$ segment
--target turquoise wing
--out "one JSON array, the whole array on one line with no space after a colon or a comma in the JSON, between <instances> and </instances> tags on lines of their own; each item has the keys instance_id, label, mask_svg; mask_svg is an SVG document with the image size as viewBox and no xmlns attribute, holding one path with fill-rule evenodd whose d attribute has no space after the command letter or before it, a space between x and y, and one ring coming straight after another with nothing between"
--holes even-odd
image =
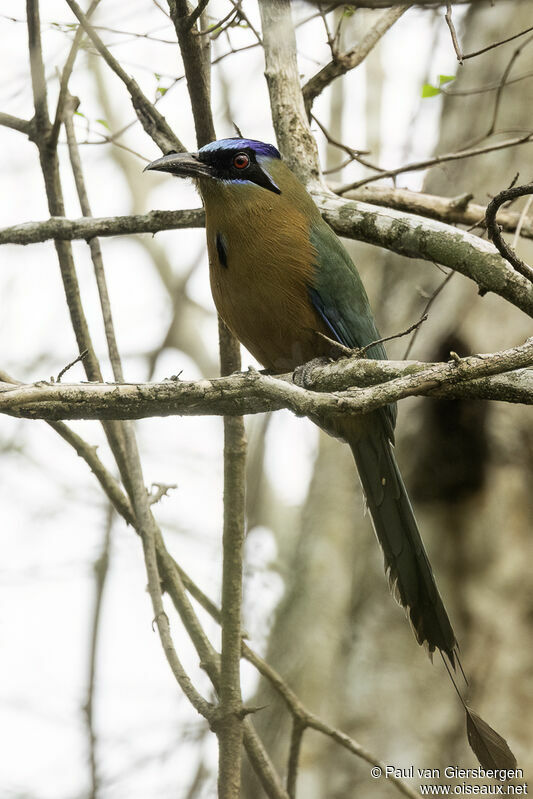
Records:
<instances>
[{"instance_id":1,"label":"turquoise wing","mask_svg":"<svg viewBox=\"0 0 533 799\"><path fill-rule=\"evenodd\" d=\"M310 240L316 252L316 257L313 284L308 287L311 302L332 333L332 337L347 347L354 348L364 347L380 338L373 316L365 289L357 270L341 241L326 223L321 220L312 226L310 233ZM383 344L376 344L367 351L367 358L386 359L387 355ZM396 421L396 405L389 405L385 410L391 435Z\"/></svg>"}]
</instances>

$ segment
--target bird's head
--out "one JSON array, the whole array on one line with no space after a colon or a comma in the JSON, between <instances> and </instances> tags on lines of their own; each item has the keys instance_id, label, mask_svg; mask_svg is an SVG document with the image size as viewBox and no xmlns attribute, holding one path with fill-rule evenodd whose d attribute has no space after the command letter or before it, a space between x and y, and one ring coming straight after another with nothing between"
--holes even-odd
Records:
<instances>
[{"instance_id":1,"label":"bird's head","mask_svg":"<svg viewBox=\"0 0 533 799\"><path fill-rule=\"evenodd\" d=\"M280 152L272 145L255 140L240 138L220 139L210 143L193 153L171 153L150 163L145 169L166 172L179 177L188 177L198 180L203 194L203 187L213 182L227 186L247 184L256 186L276 194L281 194L281 190L272 175L271 167L280 162Z\"/></svg>"}]
</instances>

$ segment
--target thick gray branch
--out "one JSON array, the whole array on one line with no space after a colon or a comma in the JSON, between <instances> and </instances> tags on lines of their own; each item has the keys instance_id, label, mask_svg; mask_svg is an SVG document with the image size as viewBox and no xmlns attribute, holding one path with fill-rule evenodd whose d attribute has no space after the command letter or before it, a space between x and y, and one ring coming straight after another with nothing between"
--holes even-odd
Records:
<instances>
[{"instance_id":1,"label":"thick gray branch","mask_svg":"<svg viewBox=\"0 0 533 799\"><path fill-rule=\"evenodd\" d=\"M419 258L438 263L460 272L478 283L481 295L491 291L500 295L533 317L533 285L511 268L492 244L466 232L442 223L391 209L380 208L353 201L348 202L330 193L315 192L314 197L325 219L339 235L374 244L408 257Z\"/></svg>"},{"instance_id":2,"label":"thick gray branch","mask_svg":"<svg viewBox=\"0 0 533 799\"><path fill-rule=\"evenodd\" d=\"M205 223L205 215L203 209L174 211L154 211L144 214L100 218L96 217L75 219L68 219L64 217L53 217L44 221L28 222L6 228L0 229L0 244L10 243L23 245L42 242L51 239L71 240L97 237L143 233L154 233L164 230L199 227L203 227Z\"/></svg>"},{"instance_id":3,"label":"thick gray branch","mask_svg":"<svg viewBox=\"0 0 533 799\"><path fill-rule=\"evenodd\" d=\"M345 199L351 199L433 218L446 223L483 227L487 207L471 201L473 195L465 194L454 197L446 197L419 192L406 189L369 185L345 194ZM497 216L497 222L506 232L514 232L519 224L522 214L508 209L500 209ZM533 238L533 220L527 215L520 228L520 235L525 238Z\"/></svg>"},{"instance_id":4,"label":"thick gray branch","mask_svg":"<svg viewBox=\"0 0 533 799\"><path fill-rule=\"evenodd\" d=\"M478 397L533 404L533 343L532 337L525 344L506 351L457 359L447 363L391 362L352 358L307 370L306 389L296 385L290 375L274 377L253 370L223 378L190 382L173 381L141 384L58 384L40 383L22 386L0 383L0 412L19 417L51 420L66 419L127 419L174 415L229 415L264 412L284 408L315 419L326 413L361 414L408 396L421 395L443 398ZM363 388L346 388L349 386L367 386Z\"/></svg>"}]
</instances>

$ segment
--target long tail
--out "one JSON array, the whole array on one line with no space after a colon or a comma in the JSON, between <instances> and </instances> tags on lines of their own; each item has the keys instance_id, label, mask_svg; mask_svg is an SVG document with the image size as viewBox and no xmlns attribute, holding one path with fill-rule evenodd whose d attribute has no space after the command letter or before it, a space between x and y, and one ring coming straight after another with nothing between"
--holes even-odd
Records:
<instances>
[{"instance_id":1,"label":"long tail","mask_svg":"<svg viewBox=\"0 0 533 799\"><path fill-rule=\"evenodd\" d=\"M391 443L384 433L378 433L375 429L370 433L349 441L357 466L376 534L384 554L385 565L392 591L400 603L406 610L418 642L427 646L430 653L438 649L446 655L454 669L457 656L457 643L452 627L436 584L432 569L423 544L410 501L395 459Z\"/></svg>"}]
</instances>

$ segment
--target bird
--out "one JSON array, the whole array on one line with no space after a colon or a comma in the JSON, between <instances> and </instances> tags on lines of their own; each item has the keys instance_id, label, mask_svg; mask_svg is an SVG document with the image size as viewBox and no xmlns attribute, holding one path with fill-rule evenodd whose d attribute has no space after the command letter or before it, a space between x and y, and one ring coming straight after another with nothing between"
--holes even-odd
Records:
<instances>
[{"instance_id":1,"label":"bird","mask_svg":"<svg viewBox=\"0 0 533 799\"><path fill-rule=\"evenodd\" d=\"M344 245L321 215L310 194L273 145L241 136L216 140L191 153L170 153L152 162L145 168L195 180L204 205L211 291L218 314L237 338L270 374L295 370L314 359L335 357L335 344L352 349L367 348L366 357L386 359L387 355L376 326L362 280ZM363 415L334 415L320 417L319 424L329 433L347 442L352 450L373 526L383 553L386 573L394 596L406 612L417 641L426 648L431 657L437 649L454 669L458 658L458 644L432 570L394 453L395 405L391 404Z\"/></svg>"}]
</instances>

